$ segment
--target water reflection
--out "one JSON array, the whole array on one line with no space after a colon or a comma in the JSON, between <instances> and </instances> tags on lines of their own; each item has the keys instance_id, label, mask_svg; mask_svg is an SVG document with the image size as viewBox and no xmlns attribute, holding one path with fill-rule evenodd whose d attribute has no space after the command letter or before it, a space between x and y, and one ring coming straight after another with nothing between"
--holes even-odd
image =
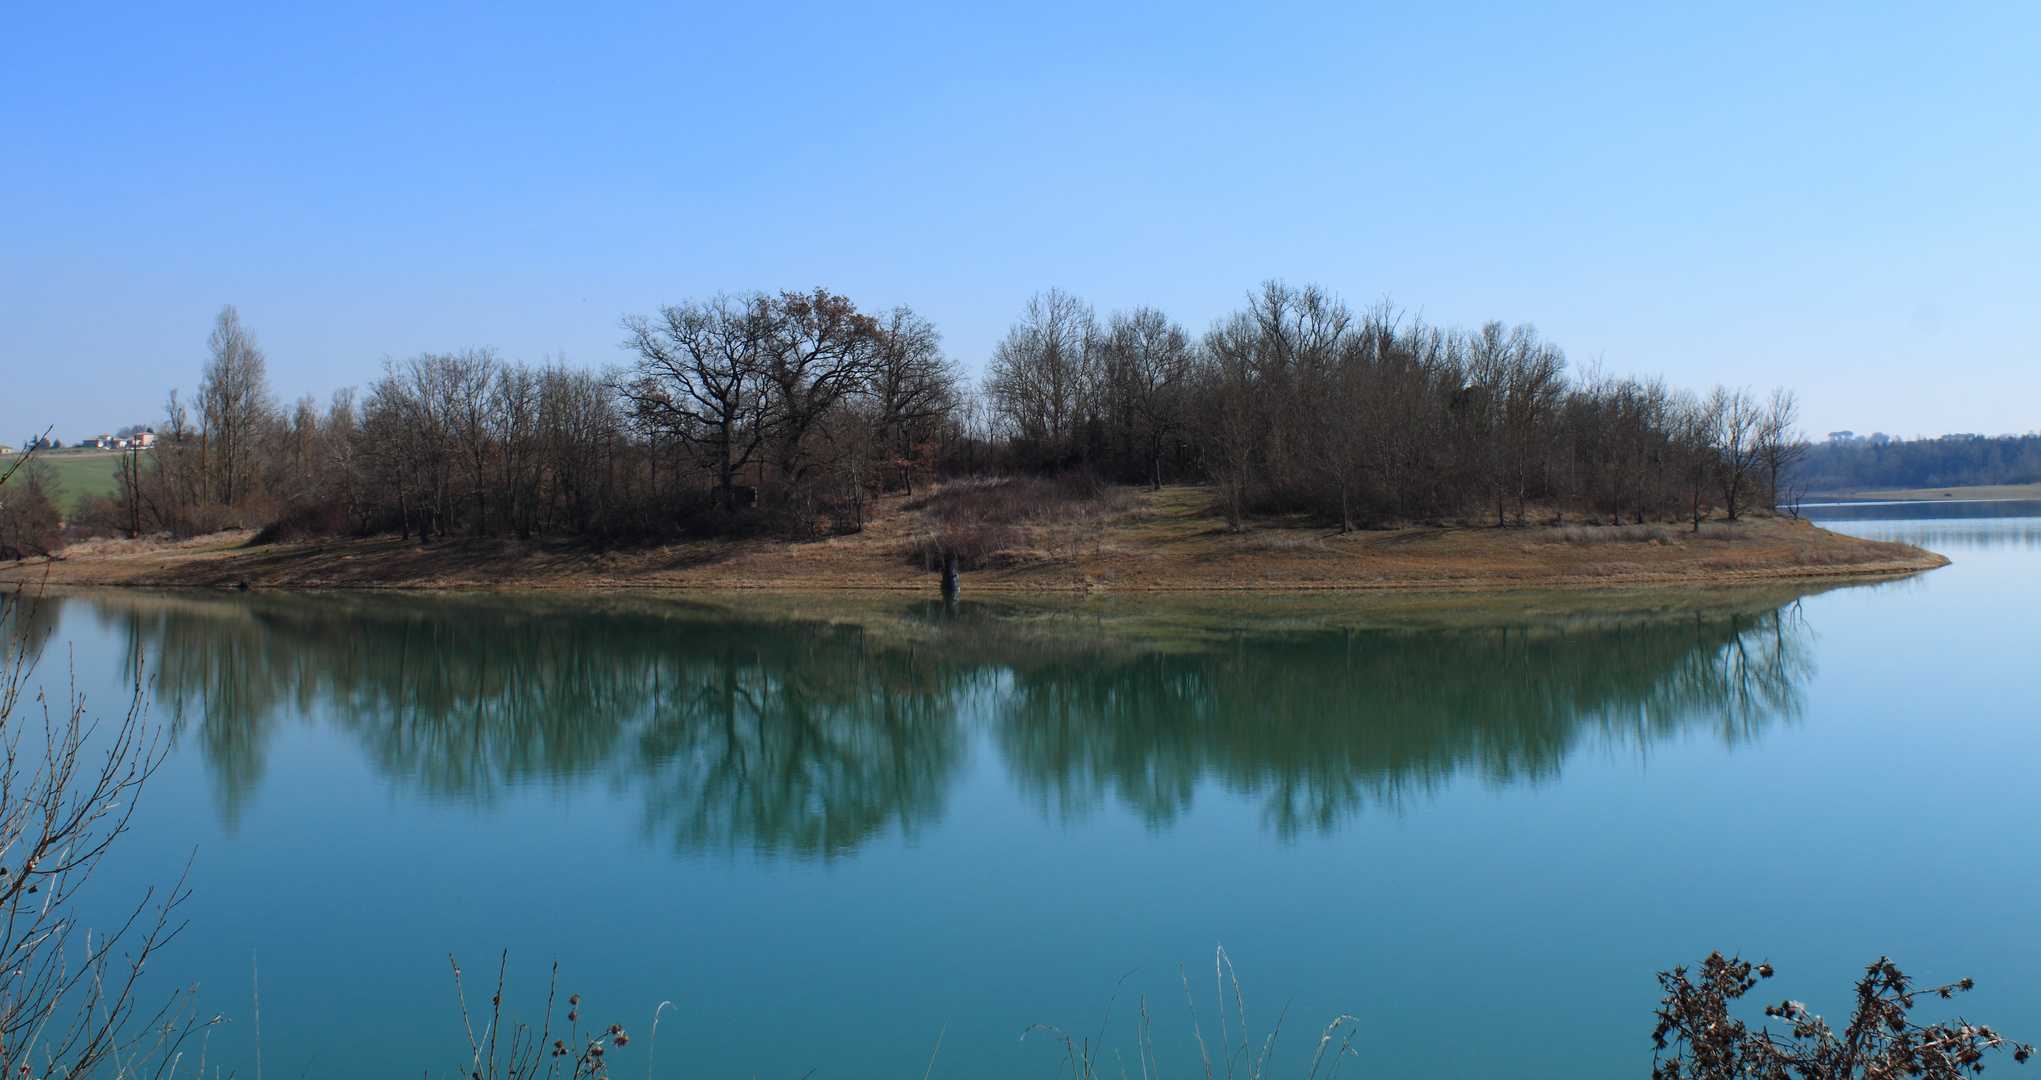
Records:
<instances>
[{"instance_id":1,"label":"water reflection","mask_svg":"<svg viewBox=\"0 0 2041 1080\"><path fill-rule=\"evenodd\" d=\"M1961 549L1981 551L2041 547L2041 518L2021 518L1983 523L1972 521L1916 522L1862 521L1838 521L1830 524L1836 530L1873 540L1902 542L1937 551Z\"/></svg>"},{"instance_id":2,"label":"water reflection","mask_svg":"<svg viewBox=\"0 0 2041 1080\"><path fill-rule=\"evenodd\" d=\"M1206 776L1262 803L1265 820L1280 835L1331 830L1371 802L1392 806L1455 775L1474 773L1495 784L1555 777L1567 753L1584 744L1643 744L1691 728L1710 730L1729 743L1749 739L1771 720L1799 715L1801 687L1813 673L1807 630L1794 605L1758 614L1731 612L1643 622L1426 631L1350 631L1249 638L1207 654L1146 656L1124 664L1020 668L998 707L999 739L1016 773L1045 806L1081 813L1109 794L1158 824L1189 808L1198 781Z\"/></svg>"},{"instance_id":3,"label":"water reflection","mask_svg":"<svg viewBox=\"0 0 2041 1080\"><path fill-rule=\"evenodd\" d=\"M1875 502L1802 504L1800 515L1815 522L1846 521L1914 521L1944 519L1992 519L2041 517L2041 500L2018 499L1976 500L1942 499Z\"/></svg>"},{"instance_id":4,"label":"water reflection","mask_svg":"<svg viewBox=\"0 0 2041 1080\"><path fill-rule=\"evenodd\" d=\"M1937 551L1960 550L1980 551L2041 547L2041 500L1960 501L1960 500L1854 504L1829 504L1803 509L1805 515L1835 530L1875 540L1904 542Z\"/></svg>"},{"instance_id":5,"label":"water reflection","mask_svg":"<svg viewBox=\"0 0 2041 1080\"><path fill-rule=\"evenodd\" d=\"M339 595L96 595L78 601L121 629L178 733L205 754L221 814L232 824L263 780L265 751L286 724L322 723L349 734L390 783L435 799L484 804L517 787L607 781L634 800L648 834L682 852L739 851L804 858L845 856L883 835L910 835L939 821L972 739L982 735L1045 812L1077 815L1114 800L1159 826L1181 815L1206 783L1258 801L1276 834L1332 830L1372 804L1390 808L1461 775L1504 784L1551 778L1580 747L1639 746L1689 731L1737 742L1797 713L1812 667L1809 631L1790 593L1675 605L1660 611L1384 607L1307 609L1151 610L1136 604L926 604L895 599L834 611L780 597L780 609L654 597Z\"/></svg>"}]
</instances>

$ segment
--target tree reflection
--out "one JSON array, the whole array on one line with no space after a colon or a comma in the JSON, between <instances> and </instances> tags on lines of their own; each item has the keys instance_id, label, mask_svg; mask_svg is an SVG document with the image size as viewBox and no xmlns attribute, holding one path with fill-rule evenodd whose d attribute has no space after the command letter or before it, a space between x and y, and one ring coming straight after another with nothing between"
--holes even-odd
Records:
<instances>
[{"instance_id":1,"label":"tree reflection","mask_svg":"<svg viewBox=\"0 0 2041 1080\"><path fill-rule=\"evenodd\" d=\"M519 602L497 597L264 597L128 603L119 616L152 656L149 663L180 738L195 730L213 773L223 818L235 823L262 776L265 747L288 716L322 720L354 736L384 776L431 797L485 803L518 786L607 776L642 793L647 826L684 850L746 849L803 856L840 854L890 827L910 831L938 817L945 780L962 753L949 686L932 663L868 654L860 633L817 623L737 623L713 611L682 603L653 608Z\"/></svg>"},{"instance_id":2,"label":"tree reflection","mask_svg":"<svg viewBox=\"0 0 2041 1080\"><path fill-rule=\"evenodd\" d=\"M648 826L687 850L737 847L741 838L773 838L761 848L830 855L846 853L891 826L907 834L938 816L946 782L961 758L964 741L956 715L955 680L946 680L933 658L866 647L861 631L844 628L818 628L806 631L725 635L675 664L670 686L641 734L632 761L646 794Z\"/></svg>"},{"instance_id":3,"label":"tree reflection","mask_svg":"<svg viewBox=\"0 0 2041 1080\"><path fill-rule=\"evenodd\" d=\"M988 734L1022 787L1049 813L1079 814L1116 800L1159 826L1182 814L1207 782L1257 801L1277 834L1331 830L1372 804L1392 807L1461 775L1501 784L1555 777L1569 754L1585 746L1637 746L1696 730L1736 743L1797 712L1811 667L1810 635L1794 605L1777 599L1655 615L1460 620L1440 628L1268 630L1163 640L1088 614L980 605L884 604L827 619L812 611L730 607L665 598L375 595L138 596L93 597L93 610L126 629L132 655L152 673L179 738L195 738L213 772L222 817L236 822L263 776L266 750L283 724L309 720L346 733L391 782L435 799L487 804L512 788L605 780L639 805L647 834L684 852L749 851L790 858L846 856L882 835L909 835L938 821L974 730Z\"/></svg>"},{"instance_id":4,"label":"tree reflection","mask_svg":"<svg viewBox=\"0 0 2041 1080\"><path fill-rule=\"evenodd\" d=\"M1555 777L1569 751L1586 744L1646 744L1693 728L1710 729L1728 743L1748 739L1772 719L1797 716L1812 664L1808 634L1795 605L1756 614L1734 613L1568 625L1412 631L1376 630L1242 637L1224 649L1187 655L1158 654L1088 667L1018 668L998 707L997 734L1014 769L1044 806L1065 814L1083 813L1109 794L1158 824L1188 809L1200 780L1210 776L1235 792L1261 800L1268 823L1281 835L1333 828L1371 802L1392 805L1464 773L1498 784Z\"/></svg>"}]
</instances>

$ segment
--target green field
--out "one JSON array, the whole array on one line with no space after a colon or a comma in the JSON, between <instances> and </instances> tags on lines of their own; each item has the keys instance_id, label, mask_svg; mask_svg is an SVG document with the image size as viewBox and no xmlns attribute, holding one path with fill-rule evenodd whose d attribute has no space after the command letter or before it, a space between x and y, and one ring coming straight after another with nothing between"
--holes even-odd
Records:
<instances>
[{"instance_id":1,"label":"green field","mask_svg":"<svg viewBox=\"0 0 2041 1080\"><path fill-rule=\"evenodd\" d=\"M36 458L45 463L54 471L60 488L58 502L61 510L68 516L79 495L87 492L111 496L117 489L116 472L121 454L117 451L61 451L37 453ZM0 474L4 474L20 459L17 455L0 455Z\"/></svg>"}]
</instances>

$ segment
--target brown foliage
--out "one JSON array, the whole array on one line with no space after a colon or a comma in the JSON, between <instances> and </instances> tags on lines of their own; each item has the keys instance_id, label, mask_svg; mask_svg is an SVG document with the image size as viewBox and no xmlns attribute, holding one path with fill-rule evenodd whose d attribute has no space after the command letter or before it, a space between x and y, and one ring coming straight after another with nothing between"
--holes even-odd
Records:
<instances>
[{"instance_id":1,"label":"brown foliage","mask_svg":"<svg viewBox=\"0 0 2041 1080\"><path fill-rule=\"evenodd\" d=\"M46 464L31 455L0 469L0 559L18 559L51 555L63 546L61 517L54 502L59 490L53 473Z\"/></svg>"},{"instance_id":2,"label":"brown foliage","mask_svg":"<svg viewBox=\"0 0 2041 1080\"><path fill-rule=\"evenodd\" d=\"M930 571L941 568L947 555L954 555L958 569L981 569L992 563L995 555L1024 541L1029 529L1116 520L1132 512L1140 504L1132 492L1083 475L1071 474L1055 478L1032 476L977 477L949 482L905 505L906 510L919 511L934 529L913 548L912 558Z\"/></svg>"},{"instance_id":3,"label":"brown foliage","mask_svg":"<svg viewBox=\"0 0 2041 1080\"><path fill-rule=\"evenodd\" d=\"M1702 962L1695 981L1684 966L1657 975L1667 995L1660 1003L1653 1038L1656 1049L1653 1080L1854 1080L1905 1076L1955 1080L1983 1071L1986 1050L2010 1050L2016 1062L2029 1059L2033 1047L2003 1038L1994 1029L1962 1019L1920 1025L1908 1016L1921 996L1948 999L1973 987L1970 979L1920 990L1885 956L1872 963L1856 985L1854 1013L1840 1034L1800 1002L1789 1000L1764 1008L1764 1015L1790 1023L1788 1034L1750 1029L1730 1012L1730 1005L1775 972L1769 964L1754 964L1715 952Z\"/></svg>"}]
</instances>

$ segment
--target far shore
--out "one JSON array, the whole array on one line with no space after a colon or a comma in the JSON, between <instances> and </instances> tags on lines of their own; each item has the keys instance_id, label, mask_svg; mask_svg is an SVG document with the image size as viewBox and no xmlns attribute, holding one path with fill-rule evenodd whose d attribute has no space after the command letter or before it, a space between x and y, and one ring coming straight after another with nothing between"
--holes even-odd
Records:
<instances>
[{"instance_id":1,"label":"far shore","mask_svg":"<svg viewBox=\"0 0 2041 1080\"><path fill-rule=\"evenodd\" d=\"M1963 500L1982 501L2021 500L2041 500L2041 483L2031 484L1864 490L1806 495L1804 501L1809 503L1830 502Z\"/></svg>"},{"instance_id":2,"label":"far shore","mask_svg":"<svg viewBox=\"0 0 2041 1080\"><path fill-rule=\"evenodd\" d=\"M1140 493L1132 511L1116 519L1016 529L1010 543L961 577L965 593L1147 592L1436 591L1726 586L1769 582L1867 580L1904 576L1947 565L1948 559L1916 547L1844 536L1780 514L1705 522L1697 533L1689 524L1605 525L1541 523L1524 527L1422 526L1345 533L1307 520L1261 520L1234 532L1216 512L1209 489L1179 487ZM898 497L881 502L863 533L809 540L722 539L603 549L582 542L459 538L426 543L389 536L252 545L248 534L233 532L189 539L93 540L70 547L54 558L0 564L0 583L143 587L332 589L608 589L612 588L937 591L940 579L920 557L933 528Z\"/></svg>"}]
</instances>

